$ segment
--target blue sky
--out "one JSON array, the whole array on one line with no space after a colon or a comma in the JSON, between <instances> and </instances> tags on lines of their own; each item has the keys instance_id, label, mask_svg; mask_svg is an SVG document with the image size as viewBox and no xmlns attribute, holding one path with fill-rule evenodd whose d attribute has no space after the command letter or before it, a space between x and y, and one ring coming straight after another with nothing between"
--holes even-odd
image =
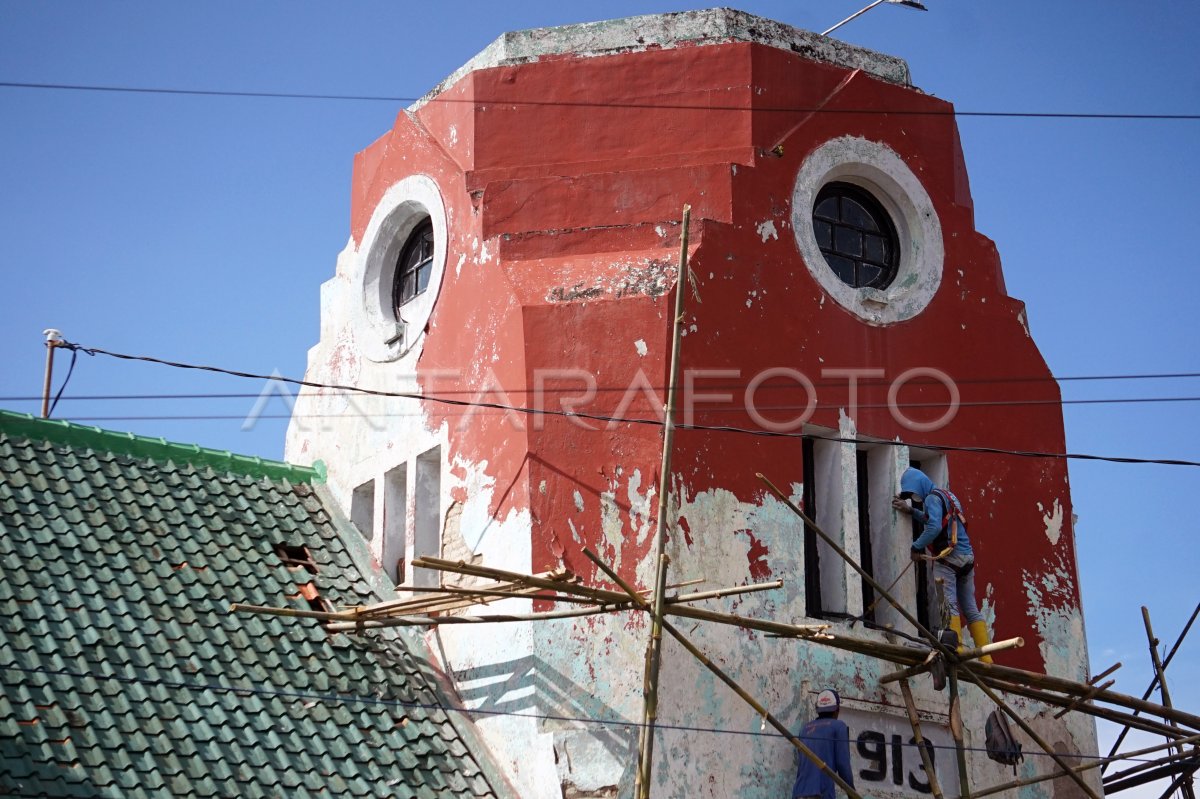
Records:
<instances>
[{"instance_id":1,"label":"blue sky","mask_svg":"<svg viewBox=\"0 0 1200 799\"><path fill-rule=\"evenodd\" d=\"M0 88L0 265L4 278L0 319L0 407L35 412L42 374L41 330L52 325L80 344L176 360L299 376L318 333L318 291L347 240L351 157L388 129L401 103L154 95ZM1010 294L1025 301L1033 334L1056 376L1199 372L1195 294L1200 121L1123 121L962 118L960 124L980 231L997 241ZM421 95L503 31L688 8L665 3L464 2L459 4L260 2L66 4L0 1L0 81L410 97ZM1200 75L1193 50L1200 37L1200 9L1194 3L927 1L928 13L881 6L838 32L839 38L908 59L916 85L966 111L1200 113ZM1071 466L1085 611L1094 670L1122 661L1117 689L1140 695L1151 676L1138 605L1149 605L1160 637L1172 641L1199 599L1193 501L1200 493L1200 468L1075 462ZM57 417L269 457L281 457L285 419L263 420L249 432L240 428L252 398L62 401ZM1074 452L1200 460L1196 401L1066 406L1068 446ZM80 356L69 395L256 393L262 386L250 381ZM1064 383L1064 399L1200 397L1200 378ZM747 2L740 9L820 31L865 4L865 0ZM1200 637L1186 643L1172 666L1176 703L1200 710L1200 688L1180 677L1200 673ZM155 419L199 415L233 416L226 419Z\"/></svg>"}]
</instances>

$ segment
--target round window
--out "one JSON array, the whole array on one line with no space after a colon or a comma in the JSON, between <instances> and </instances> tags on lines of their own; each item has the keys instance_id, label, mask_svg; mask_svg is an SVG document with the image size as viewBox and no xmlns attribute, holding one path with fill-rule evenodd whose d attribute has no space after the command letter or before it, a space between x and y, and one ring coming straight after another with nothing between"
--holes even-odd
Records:
<instances>
[{"instance_id":1,"label":"round window","mask_svg":"<svg viewBox=\"0 0 1200 799\"><path fill-rule=\"evenodd\" d=\"M895 228L886 210L870 193L855 185L842 182L832 182L822 188L814 203L812 223L817 244L828 265L841 281L852 287L884 289L892 283L897 273L899 241Z\"/></svg>"},{"instance_id":2,"label":"round window","mask_svg":"<svg viewBox=\"0 0 1200 799\"><path fill-rule=\"evenodd\" d=\"M404 306L427 290L433 269L434 253L434 241L432 220L427 217L419 223L408 238L397 260L393 285L393 305L397 321L404 322Z\"/></svg>"},{"instance_id":3,"label":"round window","mask_svg":"<svg viewBox=\"0 0 1200 799\"><path fill-rule=\"evenodd\" d=\"M405 177L386 191L376 207L358 248L356 281L360 284L363 313L356 315L357 342L366 358L378 362L391 362L418 351L440 290L447 256L447 216L440 190L431 177L419 174Z\"/></svg>"},{"instance_id":4,"label":"round window","mask_svg":"<svg viewBox=\"0 0 1200 799\"><path fill-rule=\"evenodd\" d=\"M836 303L871 325L888 325L909 320L921 313L936 294L942 278L944 249L939 218L926 189L902 158L886 144L849 135L825 141L805 158L797 174L792 196L791 222L799 253L809 274Z\"/></svg>"}]
</instances>

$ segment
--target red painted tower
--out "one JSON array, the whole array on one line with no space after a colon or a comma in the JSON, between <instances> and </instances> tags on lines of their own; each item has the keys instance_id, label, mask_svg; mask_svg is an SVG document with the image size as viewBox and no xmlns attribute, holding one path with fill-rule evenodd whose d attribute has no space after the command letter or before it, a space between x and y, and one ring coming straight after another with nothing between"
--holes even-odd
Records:
<instances>
[{"instance_id":1,"label":"red painted tower","mask_svg":"<svg viewBox=\"0 0 1200 799\"><path fill-rule=\"evenodd\" d=\"M1058 389L1026 328L1022 303L1006 294L997 250L977 229L952 106L912 87L904 62L738 12L714 10L506 34L410 109L355 161L350 241L322 295L322 340L310 353L309 380L423 394L425 400L355 397L327 390L302 395L289 435L289 461L325 460L334 489L397 584L437 581L410 561L432 554L533 573L564 567L602 583L581 551L590 546L639 586L651 583L659 463L683 204L692 205L689 258L694 284L683 321L681 423L675 442L669 544L673 579L703 578L712 587L783 578L784 589L738 599L736 613L788 621L826 620L841 629L869 609L854 634L890 641L907 627L894 609L877 605L859 577L806 531L754 476L761 471L786 490L886 586L907 566L912 526L889 506L903 468L916 461L964 502L978 560L977 589L994 637L1025 637L1001 662L1086 681L1087 666L1065 461L970 449L1062 452L1064 444ZM439 658L524 796L627 795L636 734L614 722L639 718L644 620L614 615L553 623L448 629L428 637ZM711 796L778 796L791 785L791 748L759 732L759 721L677 647L666 645L655 791ZM899 699L877 679L887 666L862 657L732 629L698 629L693 632L705 650L786 719L803 717L814 689L835 684L858 731L890 735ZM1067 750L1095 752L1091 721L1038 719L1043 736ZM875 795L924 793L915 752L906 760L867 788ZM965 706L969 743L981 744L986 703L968 693ZM910 609L927 612L924 584L905 574L895 589ZM923 687L937 744L945 699ZM973 755L969 768L985 779L1000 767ZM952 756L942 757L943 786L954 786Z\"/></svg>"}]
</instances>

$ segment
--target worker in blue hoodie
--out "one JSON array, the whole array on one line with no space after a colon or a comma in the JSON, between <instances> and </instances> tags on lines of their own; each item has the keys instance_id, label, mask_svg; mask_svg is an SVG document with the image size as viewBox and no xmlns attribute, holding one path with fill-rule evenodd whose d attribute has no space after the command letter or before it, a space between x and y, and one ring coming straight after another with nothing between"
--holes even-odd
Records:
<instances>
[{"instance_id":1,"label":"worker in blue hoodie","mask_svg":"<svg viewBox=\"0 0 1200 799\"><path fill-rule=\"evenodd\" d=\"M967 525L961 504L955 495L947 489L937 488L927 474L910 466L902 473L899 494L893 501L893 507L912 516L924 528L912 545L912 558L917 559L924 557L926 548L930 548L933 564L932 571L935 580L941 579L949 611L951 628L962 645L960 612L965 617L976 646L983 646L989 642L986 623L977 606L974 582L975 557L967 532ZM980 659L987 663L993 662L989 655Z\"/></svg>"},{"instance_id":2,"label":"worker in blue hoodie","mask_svg":"<svg viewBox=\"0 0 1200 799\"><path fill-rule=\"evenodd\" d=\"M800 738L823 762L828 768L836 773L850 786L854 787L853 771L851 767L849 747L849 731L847 725L838 719L840 708L840 698L837 692L831 689L824 689L818 695L816 701L817 717L805 724L800 733ZM791 796L795 799L835 799L835 782L806 756L800 754L798 772Z\"/></svg>"}]
</instances>

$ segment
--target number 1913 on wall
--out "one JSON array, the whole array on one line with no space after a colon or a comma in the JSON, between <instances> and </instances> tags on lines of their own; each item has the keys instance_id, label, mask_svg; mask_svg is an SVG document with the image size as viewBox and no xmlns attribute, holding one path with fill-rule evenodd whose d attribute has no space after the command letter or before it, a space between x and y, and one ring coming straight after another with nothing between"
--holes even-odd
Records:
<instances>
[{"instance_id":1,"label":"number 1913 on wall","mask_svg":"<svg viewBox=\"0 0 1200 799\"><path fill-rule=\"evenodd\" d=\"M841 719L847 723L850 731L850 755L856 783L865 793L900 794L917 797L933 794L909 721L884 713L875 713L843 708ZM921 725L926 749L934 766L941 789L947 798L958 794L958 777L952 739L946 726L925 722Z\"/></svg>"}]
</instances>

